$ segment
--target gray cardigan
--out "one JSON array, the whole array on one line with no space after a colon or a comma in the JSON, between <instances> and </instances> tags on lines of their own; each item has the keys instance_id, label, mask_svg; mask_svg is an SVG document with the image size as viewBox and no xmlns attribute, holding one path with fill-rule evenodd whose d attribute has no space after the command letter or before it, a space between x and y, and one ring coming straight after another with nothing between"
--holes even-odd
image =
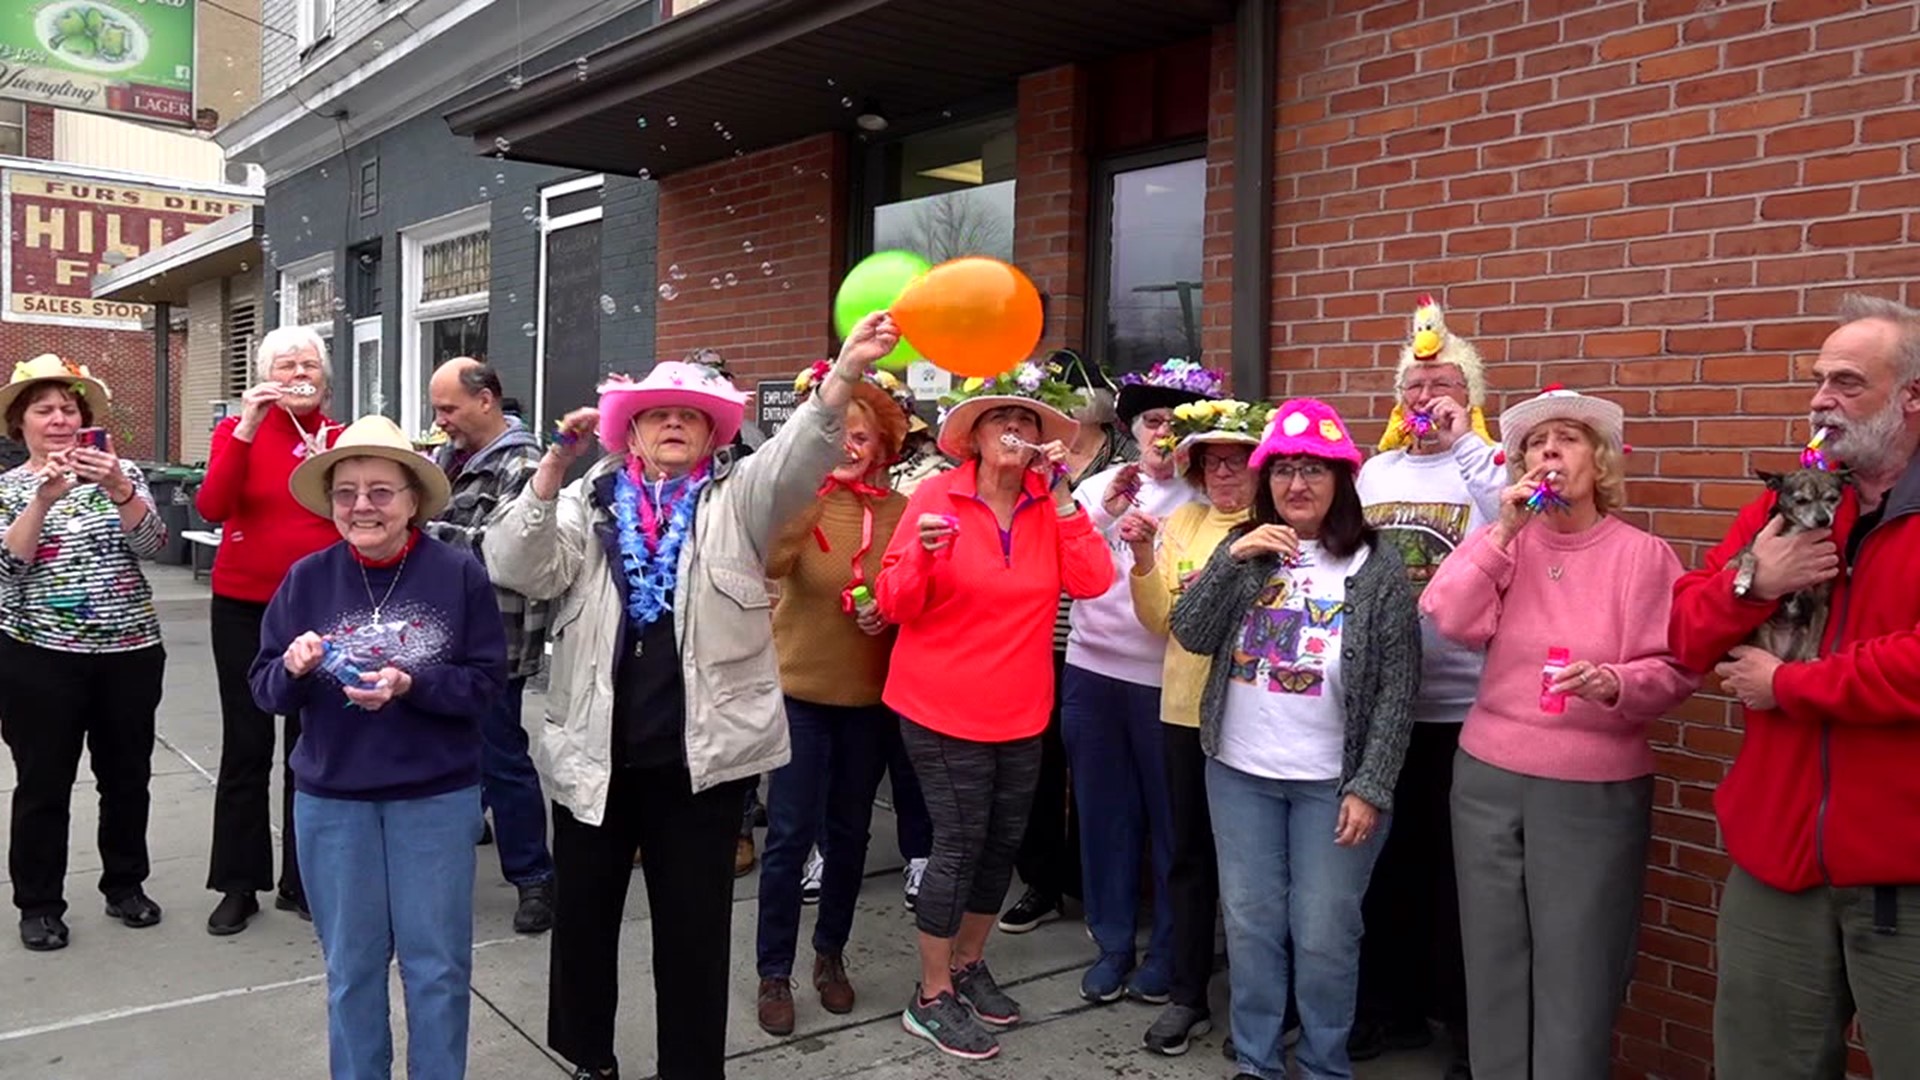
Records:
<instances>
[{"instance_id":1,"label":"gray cardigan","mask_svg":"<svg viewBox=\"0 0 1920 1080\"><path fill-rule=\"evenodd\" d=\"M1340 794L1353 793L1384 813L1392 810L1394 789L1406 751L1421 668L1421 637L1416 603L1397 549L1376 539L1363 566L1347 580L1341 655L1345 728ZM1202 749L1210 756L1217 755L1233 651L1244 618L1277 567L1277 557L1267 555L1241 562L1230 555L1231 542L1245 531L1243 526L1217 547L1200 576L1185 589L1171 612L1171 635L1190 652L1213 657L1200 706Z\"/></svg>"}]
</instances>

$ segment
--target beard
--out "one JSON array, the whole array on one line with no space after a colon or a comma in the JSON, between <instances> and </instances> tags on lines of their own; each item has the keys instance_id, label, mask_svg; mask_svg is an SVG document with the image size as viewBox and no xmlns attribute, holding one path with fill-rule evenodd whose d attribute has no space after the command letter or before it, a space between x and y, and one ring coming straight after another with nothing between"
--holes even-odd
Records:
<instances>
[{"instance_id":1,"label":"beard","mask_svg":"<svg viewBox=\"0 0 1920 1080\"><path fill-rule=\"evenodd\" d=\"M1904 464L1905 418L1899 397L1895 394L1882 409L1858 423L1849 424L1845 416L1837 410L1817 410L1808 415L1814 431L1830 426L1837 434L1830 436L1825 448L1829 454L1857 472L1884 473Z\"/></svg>"}]
</instances>

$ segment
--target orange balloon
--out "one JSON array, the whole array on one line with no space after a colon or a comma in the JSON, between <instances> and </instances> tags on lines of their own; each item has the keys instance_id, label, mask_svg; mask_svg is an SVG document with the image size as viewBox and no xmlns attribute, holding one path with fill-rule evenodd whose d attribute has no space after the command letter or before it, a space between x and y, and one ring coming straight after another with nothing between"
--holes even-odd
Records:
<instances>
[{"instance_id":1,"label":"orange balloon","mask_svg":"<svg viewBox=\"0 0 1920 1080\"><path fill-rule=\"evenodd\" d=\"M904 338L924 357L956 376L993 378L1029 358L1039 342L1044 325L1040 296L1031 281L1017 268L995 259L970 255L939 264L906 288L889 309Z\"/></svg>"}]
</instances>

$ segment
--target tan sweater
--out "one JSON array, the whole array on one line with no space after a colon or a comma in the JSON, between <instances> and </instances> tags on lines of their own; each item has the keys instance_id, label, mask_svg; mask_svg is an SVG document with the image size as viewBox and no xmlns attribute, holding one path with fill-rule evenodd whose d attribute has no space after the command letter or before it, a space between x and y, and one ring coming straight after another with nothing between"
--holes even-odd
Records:
<instances>
[{"instance_id":1,"label":"tan sweater","mask_svg":"<svg viewBox=\"0 0 1920 1080\"><path fill-rule=\"evenodd\" d=\"M841 489L824 497L783 532L768 563L768 576L780 582L780 596L773 615L774 636L783 693L817 705L868 706L880 703L895 633L891 626L879 636L862 633L853 616L842 610L842 593L852 579L851 560L860 546L862 527L862 499ZM886 548L908 502L905 497L893 492L874 502L872 544L862 561L867 586L871 592ZM813 530L816 524L831 549L823 552Z\"/></svg>"},{"instance_id":2,"label":"tan sweater","mask_svg":"<svg viewBox=\"0 0 1920 1080\"><path fill-rule=\"evenodd\" d=\"M1168 635L1171 609L1181 590L1182 564L1188 573L1200 571L1230 530L1248 519L1248 510L1222 514L1204 501L1180 506L1162 525L1153 568L1143 575L1139 566L1128 576L1135 612L1143 625L1155 634ZM1161 708L1163 722L1193 728L1200 727L1200 703L1212 658L1188 651L1169 637L1163 669Z\"/></svg>"}]
</instances>

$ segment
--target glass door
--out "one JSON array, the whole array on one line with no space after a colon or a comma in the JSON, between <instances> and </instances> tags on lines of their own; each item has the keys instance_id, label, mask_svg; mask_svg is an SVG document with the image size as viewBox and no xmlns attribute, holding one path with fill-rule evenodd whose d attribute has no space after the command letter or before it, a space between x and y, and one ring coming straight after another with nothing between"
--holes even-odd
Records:
<instances>
[{"instance_id":1,"label":"glass door","mask_svg":"<svg viewBox=\"0 0 1920 1080\"><path fill-rule=\"evenodd\" d=\"M384 380L381 317L375 316L356 320L353 325L352 385L352 412L348 420L376 414L389 414L384 391Z\"/></svg>"}]
</instances>

